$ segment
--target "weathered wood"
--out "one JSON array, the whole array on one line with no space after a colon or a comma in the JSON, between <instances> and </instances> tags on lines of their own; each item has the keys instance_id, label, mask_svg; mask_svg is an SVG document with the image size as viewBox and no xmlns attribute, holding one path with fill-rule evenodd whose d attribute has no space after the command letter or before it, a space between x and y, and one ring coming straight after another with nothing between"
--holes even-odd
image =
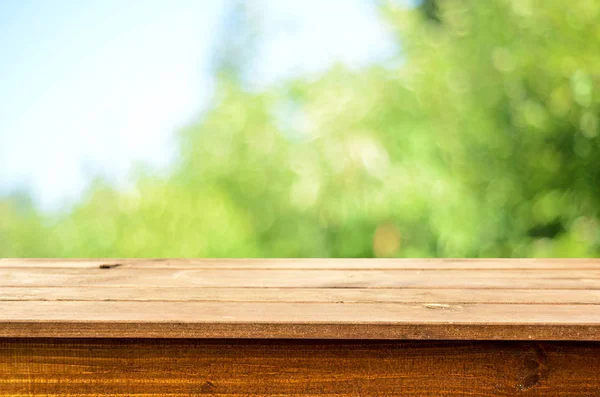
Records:
<instances>
[{"instance_id":1,"label":"weathered wood","mask_svg":"<svg viewBox=\"0 0 600 397\"><path fill-rule=\"evenodd\" d=\"M163 332L165 337L231 337L270 338L274 337L327 338L415 339L531 339L572 340L600 340L600 305L535 305L475 304L453 305L434 303L413 304L361 303L340 304L332 303L196 302L2 302L0 333L1 337L46 336L85 336L132 337L131 329L125 330L124 324L135 323L135 337L154 336ZM532 325L538 326L540 331L532 333ZM354 329L349 336L343 328ZM180 324L187 324L183 331L179 330ZM100 329L109 334L99 335ZM363 328L351 328L361 324ZM466 325L474 326L470 331ZM86 323L94 326L85 328ZM359 329L363 334L355 334Z\"/></svg>"},{"instance_id":2,"label":"weathered wood","mask_svg":"<svg viewBox=\"0 0 600 397\"><path fill-rule=\"evenodd\" d=\"M141 285L148 287L216 287L220 288L241 287L266 288L453 288L468 289L472 288L525 289L600 289L600 270L488 270L484 269L474 270L332 270L327 268L304 270L272 269L196 269L182 270L160 269L131 269L118 267L110 270L95 268L65 268L58 271L54 269L0 269L0 287L47 287L54 286L67 287L78 286L133 287Z\"/></svg>"},{"instance_id":3,"label":"weathered wood","mask_svg":"<svg viewBox=\"0 0 600 397\"><path fill-rule=\"evenodd\" d=\"M597 396L600 389L600 343L452 342L334 342L315 341L153 340L107 340L0 339L0 396L183 396L402 396L418 397L435 396L580 396Z\"/></svg>"},{"instance_id":4,"label":"weathered wood","mask_svg":"<svg viewBox=\"0 0 600 397\"><path fill-rule=\"evenodd\" d=\"M600 304L600 290L571 290L567 289L555 290L520 289L440 289L412 288L408 289L380 288L252 288L185 287L177 288L153 287L120 287L116 288L88 286L84 287L8 287L0 288L0 301L137 301L141 302L152 301L179 302L239 302L354 303L435 303L458 304L474 303L515 304Z\"/></svg>"},{"instance_id":5,"label":"weathered wood","mask_svg":"<svg viewBox=\"0 0 600 397\"><path fill-rule=\"evenodd\" d=\"M0 337L95 337L244 338L306 338L516 340L600 340L600 260L270 260L144 260L140 259L56 260L34 260L0 259Z\"/></svg>"},{"instance_id":6,"label":"weathered wood","mask_svg":"<svg viewBox=\"0 0 600 397\"><path fill-rule=\"evenodd\" d=\"M49 396L321 396L600 396L600 260L104 260L34 260L0 259L0 397Z\"/></svg>"}]
</instances>

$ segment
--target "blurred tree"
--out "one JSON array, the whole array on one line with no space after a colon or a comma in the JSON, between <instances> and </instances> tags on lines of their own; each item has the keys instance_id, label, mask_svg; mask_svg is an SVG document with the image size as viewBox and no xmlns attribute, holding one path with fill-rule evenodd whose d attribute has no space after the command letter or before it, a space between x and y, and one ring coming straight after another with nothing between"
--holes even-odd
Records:
<instances>
[{"instance_id":1,"label":"blurred tree","mask_svg":"<svg viewBox=\"0 0 600 397\"><path fill-rule=\"evenodd\" d=\"M51 248L43 238L43 218L37 214L33 206L31 197L27 191L23 189L17 189L0 197L0 256L9 256L19 257L23 256L38 257L50 252Z\"/></svg>"},{"instance_id":2,"label":"blurred tree","mask_svg":"<svg viewBox=\"0 0 600 397\"><path fill-rule=\"evenodd\" d=\"M418 17L396 7L388 7L386 11L406 46L408 62L403 72L417 94L430 126L429 132L439 146L445 167L478 203L473 209L479 227L473 228L469 245L452 243L455 225L436 232L442 240L447 235L445 255L594 255L598 253L598 223L600 168L600 142L598 138L598 70L600 55L595 49L600 41L600 16L594 1L578 1L565 12L558 1L503 1L481 2L451 1L437 2L441 25L435 28L419 23Z\"/></svg>"},{"instance_id":3,"label":"blurred tree","mask_svg":"<svg viewBox=\"0 0 600 397\"><path fill-rule=\"evenodd\" d=\"M161 177L141 171L133 188L120 192L98 182L72 211L49 219L13 210L13 204L0 202L0 256L159 256L182 257L225 256L297 257L490 256L594 256L600 254L600 148L599 127L600 11L593 0L578 0L567 9L557 0L424 1L416 9L391 0L381 6L382 14L395 31L402 50L397 61L352 72L336 66L316 80L298 79L263 92L248 92L239 77L249 48L236 32L215 61L222 77L210 111L179 134L180 157L168 175ZM232 9L232 21L247 18L241 2Z\"/></svg>"},{"instance_id":4,"label":"blurred tree","mask_svg":"<svg viewBox=\"0 0 600 397\"><path fill-rule=\"evenodd\" d=\"M439 14L439 9L438 0L422 0L418 6L428 20L436 22L441 22Z\"/></svg>"}]
</instances>

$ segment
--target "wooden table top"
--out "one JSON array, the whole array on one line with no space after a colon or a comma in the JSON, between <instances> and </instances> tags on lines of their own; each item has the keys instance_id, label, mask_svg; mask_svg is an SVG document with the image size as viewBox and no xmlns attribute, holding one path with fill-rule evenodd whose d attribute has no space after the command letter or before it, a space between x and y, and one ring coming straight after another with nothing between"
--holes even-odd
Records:
<instances>
[{"instance_id":1,"label":"wooden table top","mask_svg":"<svg viewBox=\"0 0 600 397\"><path fill-rule=\"evenodd\" d=\"M600 259L504 260L495 259L477 260L268 259L180 259L102 259L96 260L0 259L0 337L205 338L355 339L474 340L577 340L600 341Z\"/></svg>"}]
</instances>

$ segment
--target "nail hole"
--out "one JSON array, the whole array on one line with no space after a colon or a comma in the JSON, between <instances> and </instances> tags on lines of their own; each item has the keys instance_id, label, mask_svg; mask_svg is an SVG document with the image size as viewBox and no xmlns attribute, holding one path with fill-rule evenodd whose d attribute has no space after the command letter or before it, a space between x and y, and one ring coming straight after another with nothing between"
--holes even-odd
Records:
<instances>
[{"instance_id":1,"label":"nail hole","mask_svg":"<svg viewBox=\"0 0 600 397\"><path fill-rule=\"evenodd\" d=\"M101 269L112 269L121 266L121 264L102 264L98 267Z\"/></svg>"}]
</instances>

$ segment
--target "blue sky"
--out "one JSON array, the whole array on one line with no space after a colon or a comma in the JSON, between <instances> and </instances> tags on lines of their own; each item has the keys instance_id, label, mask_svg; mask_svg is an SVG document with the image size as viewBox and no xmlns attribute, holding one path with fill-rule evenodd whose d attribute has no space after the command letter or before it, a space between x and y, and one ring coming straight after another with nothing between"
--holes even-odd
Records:
<instances>
[{"instance_id":1,"label":"blue sky","mask_svg":"<svg viewBox=\"0 0 600 397\"><path fill-rule=\"evenodd\" d=\"M101 175L118 184L124 183L133 164L140 161L158 167L165 167L175 154L174 132L201 113L210 103L212 90L211 61L228 2L220 0L0 0L0 193L23 187L28 188L41 208L51 210L76 200L94 175ZM257 56L260 67L252 72L253 85L260 88L298 74L319 72L336 62L359 66L381 59L393 51L389 34L378 20L376 12L369 0L253 0L260 13L264 33Z\"/></svg>"}]
</instances>

